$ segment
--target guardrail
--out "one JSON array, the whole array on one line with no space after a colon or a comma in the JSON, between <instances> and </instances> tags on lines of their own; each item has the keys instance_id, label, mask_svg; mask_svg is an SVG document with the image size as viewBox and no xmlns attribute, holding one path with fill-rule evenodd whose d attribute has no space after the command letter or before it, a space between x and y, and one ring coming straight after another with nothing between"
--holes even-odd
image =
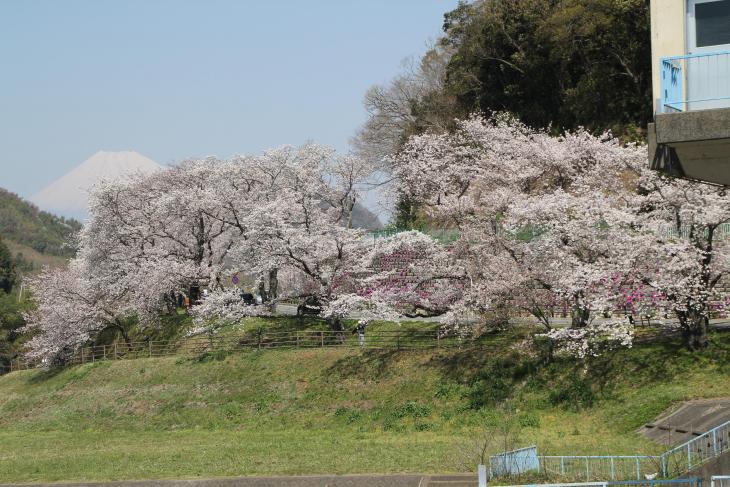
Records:
<instances>
[{"instance_id":1,"label":"guardrail","mask_svg":"<svg viewBox=\"0 0 730 487\"><path fill-rule=\"evenodd\" d=\"M661 113L666 113L730 107L730 51L665 57L660 60L660 105L657 110Z\"/></svg>"}]
</instances>

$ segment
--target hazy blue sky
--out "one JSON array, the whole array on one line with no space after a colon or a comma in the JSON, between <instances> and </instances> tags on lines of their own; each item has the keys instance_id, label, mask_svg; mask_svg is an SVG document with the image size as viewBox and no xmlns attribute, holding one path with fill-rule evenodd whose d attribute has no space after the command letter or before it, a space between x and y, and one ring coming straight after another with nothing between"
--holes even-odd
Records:
<instances>
[{"instance_id":1,"label":"hazy blue sky","mask_svg":"<svg viewBox=\"0 0 730 487\"><path fill-rule=\"evenodd\" d=\"M361 96L370 85L384 82L398 73L402 59L425 52L426 41L439 35L443 13L455 7L458 0L113 0L0 0L0 186L28 197L99 150L135 150L163 164L193 156L215 154L221 156L313 140L347 150L348 139L365 118Z\"/></svg>"}]
</instances>

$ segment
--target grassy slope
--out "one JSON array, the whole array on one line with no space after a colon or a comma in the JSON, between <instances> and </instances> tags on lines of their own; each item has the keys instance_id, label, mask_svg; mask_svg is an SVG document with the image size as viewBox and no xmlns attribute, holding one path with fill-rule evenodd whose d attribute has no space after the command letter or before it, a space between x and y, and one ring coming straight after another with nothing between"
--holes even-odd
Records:
<instances>
[{"instance_id":1,"label":"grassy slope","mask_svg":"<svg viewBox=\"0 0 730 487\"><path fill-rule=\"evenodd\" d=\"M37 269L42 269L45 265L53 268L62 267L68 262L68 258L47 254L43 254L28 246L9 240L5 240L3 241L10 250L12 255L15 256L19 253L21 253L25 259L33 263Z\"/></svg>"},{"instance_id":2,"label":"grassy slope","mask_svg":"<svg viewBox=\"0 0 730 487\"><path fill-rule=\"evenodd\" d=\"M0 376L0 479L5 482L124 479L271 474L371 472L434 472L459 471L476 435L500 416L489 400L506 396L519 411L515 418L522 426L520 445L536 444L543 453L646 453L660 450L632 432L674 402L691 398L730 395L729 336L716 334L713 350L693 357L674 344L656 344L614 354L585 368L581 364L557 363L547 368L512 349L497 356L467 349L430 352L386 352L326 349L252 352L214 357L147 359L89 364L51 373L28 371Z\"/></svg>"}]
</instances>

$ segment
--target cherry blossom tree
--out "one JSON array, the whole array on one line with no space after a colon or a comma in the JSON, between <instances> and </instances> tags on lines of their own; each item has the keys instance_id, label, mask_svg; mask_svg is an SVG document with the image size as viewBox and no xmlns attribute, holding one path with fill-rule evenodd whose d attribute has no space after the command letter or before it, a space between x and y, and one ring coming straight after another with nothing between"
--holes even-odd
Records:
<instances>
[{"instance_id":1,"label":"cherry blossom tree","mask_svg":"<svg viewBox=\"0 0 730 487\"><path fill-rule=\"evenodd\" d=\"M362 297L387 303L402 314L409 317L442 315L461 299L465 284L466 274L459 260L457 247L445 245L430 236L418 231L407 231L373 241L372 247L362 260L358 272L357 294Z\"/></svg>"},{"instance_id":2,"label":"cherry blossom tree","mask_svg":"<svg viewBox=\"0 0 730 487\"><path fill-rule=\"evenodd\" d=\"M32 335L28 343L27 357L48 366L64 364L80 347L103 331L113 330L129 343L128 330L130 317L134 315L134 310L126 304L125 290L118 288L100 288L86 277L86 263L79 259L75 259L64 269L46 269L36 276L27 277L37 307L26 316L27 324L23 331Z\"/></svg>"},{"instance_id":3,"label":"cherry blossom tree","mask_svg":"<svg viewBox=\"0 0 730 487\"><path fill-rule=\"evenodd\" d=\"M353 291L348 281L364 249L363 245L364 231L352 228L352 212L359 195L358 185L369 173L368 165L353 157L337 155L328 147L309 145L299 148L286 147L267 152L254 160L253 170L263 175L257 204L250 209L250 225L244 233L247 238L238 240L232 249L232 260L236 268L247 272L265 274L274 269L285 269L302 277L303 286L299 290L299 298L310 298L325 306L340 295ZM329 321L333 329L342 330L341 319L332 315Z\"/></svg>"},{"instance_id":4,"label":"cherry blossom tree","mask_svg":"<svg viewBox=\"0 0 730 487\"><path fill-rule=\"evenodd\" d=\"M645 153L641 147L623 147L609 136L597 137L581 131L554 137L546 132L533 130L508 117L502 116L486 120L474 118L460 122L454 133L414 137L394 160L402 191L421 204L430 219L442 225L458 228L461 235L459 256L466 271L468 285L461 300L445 319L458 323L460 313L471 311L484 313L504 305L529 312L548 330L552 328L553 308L560 303L566 304L574 328L585 328L599 315L612 309L615 296L604 282L607 276L626 271L625 250L635 244L630 228L633 222L632 180L645 162Z\"/></svg>"},{"instance_id":5,"label":"cherry blossom tree","mask_svg":"<svg viewBox=\"0 0 730 487\"><path fill-rule=\"evenodd\" d=\"M634 261L634 267L640 271L638 280L651 291L644 299L656 300L677 317L678 325L689 350L697 350L707 347L707 331L710 315L713 310L722 311L727 303L718 290L718 285L730 270L730 249L728 245L726 224L730 223L730 197L726 189L696 182L670 178L645 168L639 182L640 191L637 197L637 227L648 236L642 245L634 247L631 257Z\"/></svg>"},{"instance_id":6,"label":"cherry blossom tree","mask_svg":"<svg viewBox=\"0 0 730 487\"><path fill-rule=\"evenodd\" d=\"M225 261L232 244L233 232L222 216L226 209L210 195L210 188L216 186L219 162L214 157L196 161L185 161L181 165L149 175L139 175L98 185L91 196L90 217L80 236L80 254L88 264L86 278L107 289L114 287L127 290L127 295L141 319L155 320L170 293L183 292L196 300L195 291L204 286L219 287Z\"/></svg>"}]
</instances>

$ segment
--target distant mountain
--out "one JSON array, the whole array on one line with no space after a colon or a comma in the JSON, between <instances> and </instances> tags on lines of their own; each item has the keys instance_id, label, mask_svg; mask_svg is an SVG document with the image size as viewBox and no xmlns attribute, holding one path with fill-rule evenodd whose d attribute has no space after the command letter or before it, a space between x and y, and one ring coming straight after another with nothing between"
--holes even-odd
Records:
<instances>
[{"instance_id":1,"label":"distant mountain","mask_svg":"<svg viewBox=\"0 0 730 487\"><path fill-rule=\"evenodd\" d=\"M43 265L58 265L75 254L72 238L75 233L81 229L81 223L75 220L56 216L40 210L29 202L4 189L0 188L0 235L21 265L38 268Z\"/></svg>"},{"instance_id":2,"label":"distant mountain","mask_svg":"<svg viewBox=\"0 0 730 487\"><path fill-rule=\"evenodd\" d=\"M373 213L361 204L356 203L352 212L352 219L353 227L369 230L378 230L383 228L382 222L379 220L378 216Z\"/></svg>"},{"instance_id":3,"label":"distant mountain","mask_svg":"<svg viewBox=\"0 0 730 487\"><path fill-rule=\"evenodd\" d=\"M87 215L88 199L89 192L93 185L102 179L115 179L125 175L136 173L148 174L159 170L163 167L154 161L134 151L111 152L99 151L65 175L31 197L31 201L44 210L69 217L84 219Z\"/></svg>"}]
</instances>

